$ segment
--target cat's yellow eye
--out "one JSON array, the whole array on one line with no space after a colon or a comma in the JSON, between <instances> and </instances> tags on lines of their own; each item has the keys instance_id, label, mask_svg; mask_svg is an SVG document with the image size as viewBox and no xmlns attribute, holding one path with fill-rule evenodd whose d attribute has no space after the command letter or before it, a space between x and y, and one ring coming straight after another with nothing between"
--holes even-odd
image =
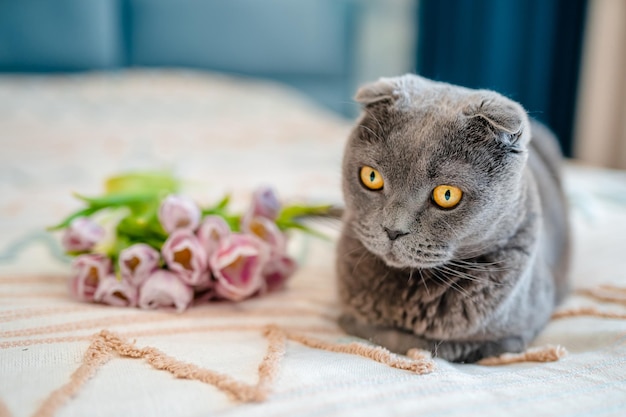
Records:
<instances>
[{"instance_id":1,"label":"cat's yellow eye","mask_svg":"<svg viewBox=\"0 0 626 417\"><path fill-rule=\"evenodd\" d=\"M449 209L454 207L459 204L463 194L462 190L457 187L449 185L438 185L433 191L432 197L434 202L440 207L445 209Z\"/></svg>"},{"instance_id":2,"label":"cat's yellow eye","mask_svg":"<svg viewBox=\"0 0 626 417\"><path fill-rule=\"evenodd\" d=\"M360 171L360 177L361 181L368 189L376 191L382 189L384 185L384 181L381 175L378 171L373 168L368 166L363 166Z\"/></svg>"}]
</instances>

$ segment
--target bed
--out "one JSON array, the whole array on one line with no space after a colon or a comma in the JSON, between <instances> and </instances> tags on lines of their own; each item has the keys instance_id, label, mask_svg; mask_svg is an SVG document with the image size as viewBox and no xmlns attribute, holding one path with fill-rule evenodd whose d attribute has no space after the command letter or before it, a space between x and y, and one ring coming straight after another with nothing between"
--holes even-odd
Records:
<instances>
[{"instance_id":1,"label":"bed","mask_svg":"<svg viewBox=\"0 0 626 417\"><path fill-rule=\"evenodd\" d=\"M339 314L334 277L334 239L338 225L324 221L312 224L332 237L329 241L298 233L290 237L289 251L301 264L285 290L239 303L224 302L195 307L181 314L80 303L68 297L69 264L59 248L58 236L44 230L80 205L71 193L99 194L104 178L118 172L165 168L185 180L185 191L200 202L211 203L231 192L236 204L244 204L254 186L271 184L285 201L341 204L339 163L351 122L322 109L291 89L271 82L189 71L125 71L57 76L0 76L0 416L311 416L367 415L492 416L511 415L622 416L626 410L626 291L626 221L626 173L568 164L565 171L575 240L572 270L573 292L559 309L582 314L552 320L533 345L562 345L570 354L554 362L491 366L452 364L435 358L435 369L426 375L397 369L363 356L319 349L326 343L347 344L357 340L342 333L335 322ZM119 346L120 350L93 350L102 341ZM605 314L603 318L583 313L591 310ZM302 342L316 339L321 345Z\"/></svg>"}]
</instances>

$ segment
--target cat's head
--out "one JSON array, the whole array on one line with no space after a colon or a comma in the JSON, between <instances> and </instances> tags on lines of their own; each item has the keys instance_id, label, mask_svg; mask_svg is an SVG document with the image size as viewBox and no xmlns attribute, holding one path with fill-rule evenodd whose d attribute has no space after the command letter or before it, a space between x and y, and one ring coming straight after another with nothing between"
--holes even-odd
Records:
<instances>
[{"instance_id":1,"label":"cat's head","mask_svg":"<svg viewBox=\"0 0 626 417\"><path fill-rule=\"evenodd\" d=\"M345 150L343 165L343 189L346 206L346 232L359 239L369 251L379 256L390 266L420 268L439 266L454 258L473 257L484 247L512 233L509 222L519 211L522 180L530 135L527 115L520 105L494 92L468 89L431 81L415 75L382 79L359 90L355 99L364 105L364 113L353 130Z\"/></svg>"}]
</instances>

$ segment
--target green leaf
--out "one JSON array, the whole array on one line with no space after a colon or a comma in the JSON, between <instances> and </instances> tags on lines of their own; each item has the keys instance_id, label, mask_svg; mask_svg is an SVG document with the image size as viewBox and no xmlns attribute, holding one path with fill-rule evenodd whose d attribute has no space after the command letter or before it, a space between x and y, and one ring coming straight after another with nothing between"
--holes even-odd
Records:
<instances>
[{"instance_id":1,"label":"green leaf","mask_svg":"<svg viewBox=\"0 0 626 417\"><path fill-rule=\"evenodd\" d=\"M116 231L120 235L135 239L149 239L153 241L158 241L162 244L166 240L168 235L159 226L158 228L151 222L147 219L142 217L136 217L131 215L123 219L118 223Z\"/></svg>"},{"instance_id":2,"label":"green leaf","mask_svg":"<svg viewBox=\"0 0 626 417\"><path fill-rule=\"evenodd\" d=\"M233 232L239 232L240 230L241 215L235 215L223 214L222 216Z\"/></svg>"},{"instance_id":3,"label":"green leaf","mask_svg":"<svg viewBox=\"0 0 626 417\"><path fill-rule=\"evenodd\" d=\"M216 206L216 208L219 210L225 210L230 202L231 198L231 197L228 193Z\"/></svg>"},{"instance_id":4,"label":"green leaf","mask_svg":"<svg viewBox=\"0 0 626 417\"><path fill-rule=\"evenodd\" d=\"M227 216L227 207L231 199L230 195L227 195L215 205L211 207L207 208L201 209L202 216L208 215L212 215Z\"/></svg>"},{"instance_id":5,"label":"green leaf","mask_svg":"<svg viewBox=\"0 0 626 417\"><path fill-rule=\"evenodd\" d=\"M279 229L283 230L296 229L306 233L317 237L326 240L331 240L330 237L311 228L301 223L294 221L278 221L277 219L276 223Z\"/></svg>"},{"instance_id":6,"label":"green leaf","mask_svg":"<svg viewBox=\"0 0 626 417\"><path fill-rule=\"evenodd\" d=\"M105 195L101 197L88 197L78 194L73 194L79 199L87 203L90 207L99 209L101 208L112 207L129 206L136 205L140 203L146 203L158 200L158 195L153 193L133 193L125 192L123 193L113 193Z\"/></svg>"},{"instance_id":7,"label":"green leaf","mask_svg":"<svg viewBox=\"0 0 626 417\"><path fill-rule=\"evenodd\" d=\"M313 206L295 205L291 205L283 208L279 214L277 222L285 222L292 221L297 218L303 217L318 216L323 216L327 215L332 207L332 205L321 205Z\"/></svg>"},{"instance_id":8,"label":"green leaf","mask_svg":"<svg viewBox=\"0 0 626 417\"><path fill-rule=\"evenodd\" d=\"M86 217L91 215L100 210L102 208L93 207L90 207L77 211L71 214L59 223L53 226L47 228L47 230L52 231L60 230L68 227L71 222L75 219L81 217Z\"/></svg>"},{"instance_id":9,"label":"green leaf","mask_svg":"<svg viewBox=\"0 0 626 417\"><path fill-rule=\"evenodd\" d=\"M106 194L166 194L177 193L180 188L180 183L171 173L165 172L136 172L134 173L128 173L111 177L106 180L105 185L105 190Z\"/></svg>"}]
</instances>

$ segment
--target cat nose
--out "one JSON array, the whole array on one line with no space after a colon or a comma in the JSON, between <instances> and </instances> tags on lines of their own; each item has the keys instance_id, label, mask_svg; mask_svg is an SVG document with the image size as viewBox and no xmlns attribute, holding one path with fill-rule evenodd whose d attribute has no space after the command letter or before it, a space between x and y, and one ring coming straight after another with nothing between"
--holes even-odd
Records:
<instances>
[{"instance_id":1,"label":"cat nose","mask_svg":"<svg viewBox=\"0 0 626 417\"><path fill-rule=\"evenodd\" d=\"M398 230L392 230L386 227L384 227L384 229L388 236L391 241L393 241L397 239L399 237L409 234L409 232L402 231Z\"/></svg>"}]
</instances>

